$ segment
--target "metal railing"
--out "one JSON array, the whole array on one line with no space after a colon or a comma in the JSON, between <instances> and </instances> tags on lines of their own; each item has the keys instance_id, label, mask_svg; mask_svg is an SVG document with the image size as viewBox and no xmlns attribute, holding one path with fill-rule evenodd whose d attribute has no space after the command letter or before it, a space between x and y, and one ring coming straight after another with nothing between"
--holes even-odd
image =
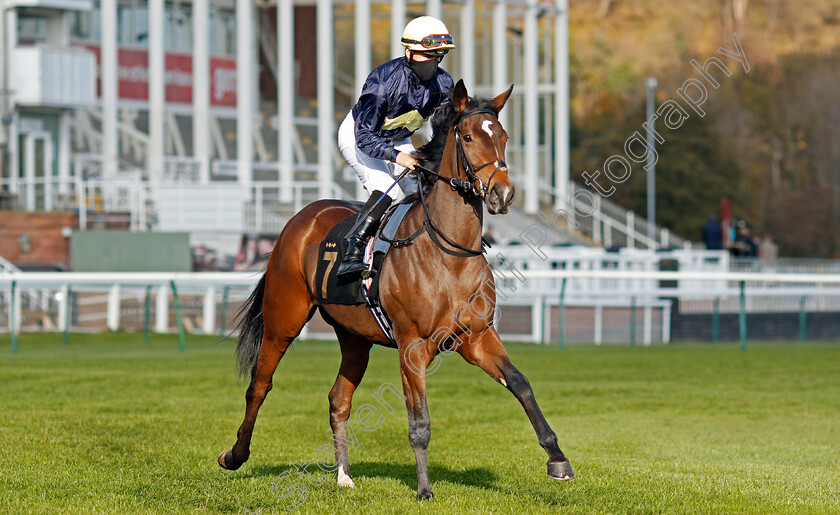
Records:
<instances>
[{"instance_id":1,"label":"metal railing","mask_svg":"<svg viewBox=\"0 0 840 515\"><path fill-rule=\"evenodd\" d=\"M803 295L840 299L840 274L766 274L750 272L710 271L688 271L668 272L625 269L574 269L515 270L511 267L500 266L496 268L497 310L495 315L503 338L545 343L555 331L565 335L564 314L569 309L586 307L592 314L592 340L597 344L604 343L611 326L605 319L606 310L618 310L630 316L631 344L638 326L641 331L640 342L647 344L657 341L670 342L671 298L681 302L737 299L741 316L749 309L746 299L764 295L775 286L775 295L800 299ZM216 324L219 296L224 295L224 307L244 300L259 279L259 273L19 273L0 276L0 322L5 330L18 334L25 314L22 308L23 291L43 291L41 304L29 302L30 316L39 310L52 322L39 328L60 331L69 331L74 319L71 308L80 309L79 294L99 294L106 327L111 330L121 329L121 304L129 299L146 299L146 323L148 327L151 310L148 305L154 304L154 330L162 333L170 330L170 298L187 297L198 299L193 330L213 334L227 329L224 315L220 327ZM526 307L528 320L517 329L516 318L517 308ZM722 289L712 291L694 286L681 287L690 283L727 285ZM307 328L302 336L332 338L332 334ZM545 285L552 281L559 283L559 289L535 288L533 284ZM594 290L584 286L592 284L612 287ZM636 310L643 312L641 323L636 327ZM622 289L627 284L636 285L633 289ZM794 285L784 289L778 285Z\"/></svg>"},{"instance_id":2,"label":"metal railing","mask_svg":"<svg viewBox=\"0 0 840 515\"><path fill-rule=\"evenodd\" d=\"M71 177L66 179L41 177L15 184L15 196L18 206L28 210L72 210L78 213L78 230L87 230L92 222L106 217L110 220L124 220L127 229L134 231L145 231L156 228L162 214L162 191L203 191L208 190L230 193L234 190L242 190L241 198L231 206L230 202L214 205L212 195L207 199L209 204L203 213L190 212L191 206L168 203L168 209L187 210L179 218L179 212L165 214L183 221L178 230L206 229L206 223L199 228L190 226L189 221L197 216L204 221L221 217L229 223L212 229L236 232L279 233L290 217L308 204L320 198L320 187L318 181L295 181L291 187L292 198L290 202L283 202L279 184L274 181L253 182L249 189L244 189L237 183L216 182L200 185L184 176L177 180L155 183L143 180L140 172L126 172L109 179L93 174L88 178ZM352 195L336 184L330 186L330 193L333 198L352 199ZM0 179L0 187L10 187L10 179Z\"/></svg>"},{"instance_id":3,"label":"metal railing","mask_svg":"<svg viewBox=\"0 0 840 515\"><path fill-rule=\"evenodd\" d=\"M20 273L22 271L16 266L10 262L6 259L0 255L0 275L3 275Z\"/></svg>"},{"instance_id":4,"label":"metal railing","mask_svg":"<svg viewBox=\"0 0 840 515\"><path fill-rule=\"evenodd\" d=\"M692 248L691 242L673 234L666 228L651 225L646 219L583 186L571 180L569 186L569 192L573 193L579 190L588 191L597 201L595 206L571 206L569 211L577 228L596 242L602 244L606 247L619 246L654 249L659 248Z\"/></svg>"},{"instance_id":5,"label":"metal railing","mask_svg":"<svg viewBox=\"0 0 840 515\"><path fill-rule=\"evenodd\" d=\"M149 200L148 184L137 177L133 178L125 177L109 179L92 179L84 180L74 177L68 179L39 177L24 183L17 183L17 196L21 205L30 211L41 209L48 211L59 210L70 210L78 212L78 228L86 231L92 220L105 216L124 221L130 230L140 231L148 230L149 219ZM1 179L0 188L9 184L9 179Z\"/></svg>"},{"instance_id":6,"label":"metal railing","mask_svg":"<svg viewBox=\"0 0 840 515\"><path fill-rule=\"evenodd\" d=\"M778 259L771 266L754 259L748 261L732 258L726 251L690 250L654 251L625 248L615 252L609 252L601 248L581 247L548 247L538 248L532 245L494 245L487 255L490 262L502 273L500 279L518 287L513 296L552 296L561 290L562 280L548 277L540 281L517 281L519 271L624 271L655 272L663 270L675 270L686 273L704 273L753 272L762 279L745 284L750 290L750 297L745 301L748 312L793 312L801 309L802 297L806 297L806 307L811 311L840 311L840 298L834 288L814 283L771 281L768 277L799 277L803 273L815 276L840 274L840 261L789 259ZM655 296L679 298L679 312L686 313L736 312L740 309L737 299L739 284L718 279L704 280L676 281L664 288L656 280L639 278L623 279L609 277L597 278L593 277L568 280L566 287L567 295L589 299L609 297Z\"/></svg>"}]
</instances>

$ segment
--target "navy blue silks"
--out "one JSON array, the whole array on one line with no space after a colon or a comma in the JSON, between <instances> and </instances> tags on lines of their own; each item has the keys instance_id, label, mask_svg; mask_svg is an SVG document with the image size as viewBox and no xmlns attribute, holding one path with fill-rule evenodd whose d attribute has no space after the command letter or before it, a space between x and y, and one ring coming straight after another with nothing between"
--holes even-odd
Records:
<instances>
[{"instance_id":1,"label":"navy blue silks","mask_svg":"<svg viewBox=\"0 0 840 515\"><path fill-rule=\"evenodd\" d=\"M392 142L404 139L414 133L425 119L429 118L436 108L449 102L449 95L454 88L453 78L444 70L439 68L434 78L422 83L403 56L387 62L374 69L369 75L364 85L359 99L353 108L352 113L355 123L355 135L358 148L371 158L394 161L397 153Z\"/></svg>"}]
</instances>

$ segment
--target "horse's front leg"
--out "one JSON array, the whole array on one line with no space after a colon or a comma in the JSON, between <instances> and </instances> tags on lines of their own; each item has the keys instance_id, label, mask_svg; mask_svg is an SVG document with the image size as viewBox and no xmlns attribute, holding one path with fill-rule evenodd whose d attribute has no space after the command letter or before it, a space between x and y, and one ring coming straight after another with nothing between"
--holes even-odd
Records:
<instances>
[{"instance_id":1,"label":"horse's front leg","mask_svg":"<svg viewBox=\"0 0 840 515\"><path fill-rule=\"evenodd\" d=\"M486 330L477 338L459 347L458 351L468 362L481 368L494 379L510 390L522 405L535 430L539 443L545 450L549 457L547 465L549 477L558 480L574 479L574 473L568 460L559 447L556 435L548 424L537 403L532 389L528 380L511 362L496 330L491 328Z\"/></svg>"},{"instance_id":2,"label":"horse's front leg","mask_svg":"<svg viewBox=\"0 0 840 515\"><path fill-rule=\"evenodd\" d=\"M401 375L407 407L409 426L409 442L415 454L417 471L417 500L434 499L430 486L427 458L427 448L431 437L430 420L427 406L425 390L425 378L427 366L434 356L426 349L426 343L418 339L406 348L400 350Z\"/></svg>"}]
</instances>

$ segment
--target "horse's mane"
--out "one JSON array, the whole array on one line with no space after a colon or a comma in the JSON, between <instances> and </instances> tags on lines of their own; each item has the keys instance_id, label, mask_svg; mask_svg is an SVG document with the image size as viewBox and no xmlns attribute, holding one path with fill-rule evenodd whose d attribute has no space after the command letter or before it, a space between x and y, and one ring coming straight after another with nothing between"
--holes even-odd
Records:
<instances>
[{"instance_id":1,"label":"horse's mane","mask_svg":"<svg viewBox=\"0 0 840 515\"><path fill-rule=\"evenodd\" d=\"M467 106L458 117L450 95L450 102L438 108L434 113L431 120L432 128L432 138L426 143L416 150L415 155L420 162L421 166L434 171L438 171L450 129L456 124L467 114L475 109L484 108L490 109L494 112L498 112L491 99L469 97Z\"/></svg>"}]
</instances>

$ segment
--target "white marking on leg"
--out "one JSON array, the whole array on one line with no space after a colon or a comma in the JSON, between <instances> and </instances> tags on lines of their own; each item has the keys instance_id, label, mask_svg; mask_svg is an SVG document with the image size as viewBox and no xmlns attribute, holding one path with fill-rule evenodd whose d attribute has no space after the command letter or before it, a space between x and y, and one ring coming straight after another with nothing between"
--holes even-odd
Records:
<instances>
[{"instance_id":1,"label":"white marking on leg","mask_svg":"<svg viewBox=\"0 0 840 515\"><path fill-rule=\"evenodd\" d=\"M345 472L343 468L339 466L338 472L337 485L340 487L355 488L355 484L349 474L350 473Z\"/></svg>"},{"instance_id":2,"label":"white marking on leg","mask_svg":"<svg viewBox=\"0 0 840 515\"><path fill-rule=\"evenodd\" d=\"M493 137L493 133L490 127L492 127L491 126L493 122L490 120L485 120L482 124L482 128L491 138Z\"/></svg>"},{"instance_id":3,"label":"white marking on leg","mask_svg":"<svg viewBox=\"0 0 840 515\"><path fill-rule=\"evenodd\" d=\"M507 384L504 378L500 376L499 381L503 386L507 387Z\"/></svg>"}]
</instances>

